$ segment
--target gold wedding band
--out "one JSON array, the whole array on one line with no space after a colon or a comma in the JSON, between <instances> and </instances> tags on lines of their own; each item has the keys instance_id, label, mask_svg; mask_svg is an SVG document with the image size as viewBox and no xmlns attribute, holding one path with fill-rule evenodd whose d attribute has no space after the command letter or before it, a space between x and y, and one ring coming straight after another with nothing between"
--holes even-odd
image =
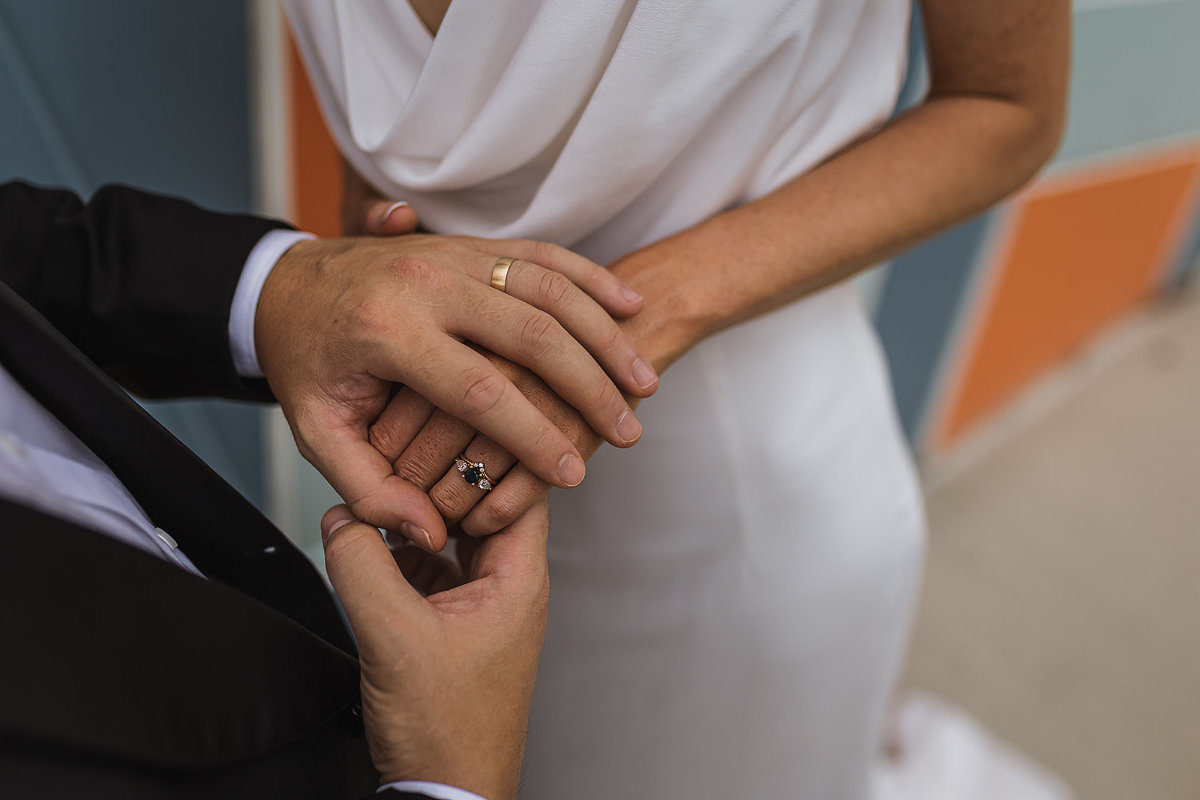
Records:
<instances>
[{"instance_id":1,"label":"gold wedding band","mask_svg":"<svg viewBox=\"0 0 1200 800\"><path fill-rule=\"evenodd\" d=\"M501 257L496 261L491 273L491 286L496 289L502 292L506 292L506 284L508 272L512 264L516 259L512 257Z\"/></svg>"}]
</instances>

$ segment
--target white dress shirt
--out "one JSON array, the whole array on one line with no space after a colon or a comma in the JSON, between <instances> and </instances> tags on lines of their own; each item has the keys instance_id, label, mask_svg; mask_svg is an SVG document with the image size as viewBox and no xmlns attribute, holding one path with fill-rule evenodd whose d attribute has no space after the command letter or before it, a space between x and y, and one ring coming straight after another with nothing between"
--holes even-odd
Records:
<instances>
[{"instance_id":1,"label":"white dress shirt","mask_svg":"<svg viewBox=\"0 0 1200 800\"><path fill-rule=\"evenodd\" d=\"M81 441L31 395L0 364L0 496L104 534L202 577L202 572L184 555L168 532L156 526L118 477ZM236 368L243 377L261 377L254 344L253 323L259 294L270 271L283 253L299 240L312 237L308 234L279 230L266 234L250 253L238 285L231 310L229 333ZM380 787L423 793L439 800L483 800L478 795L452 786L421 781L401 781Z\"/></svg>"}]
</instances>

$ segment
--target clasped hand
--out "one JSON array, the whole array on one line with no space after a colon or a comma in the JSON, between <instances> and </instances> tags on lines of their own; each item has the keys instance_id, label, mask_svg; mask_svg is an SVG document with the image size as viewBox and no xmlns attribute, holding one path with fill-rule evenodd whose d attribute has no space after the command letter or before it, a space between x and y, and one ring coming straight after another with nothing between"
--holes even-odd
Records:
<instances>
[{"instance_id":1,"label":"clasped hand","mask_svg":"<svg viewBox=\"0 0 1200 800\"><path fill-rule=\"evenodd\" d=\"M255 337L260 363L292 430L300 451L345 499L355 518L402 533L427 550L439 551L446 542L446 518L458 521L482 492L448 470L459 451L485 462L494 479L519 462L468 527L474 533L491 533L512 522L552 486L570 487L583 481L584 461L602 438L619 447L634 444L642 431L623 393L642 398L656 389L657 377L613 320L637 313L642 300L605 269L565 249L536 241L416 235L398 237L315 240L297 243L280 260L264 285L256 314ZM492 267L500 256L515 256L504 293L489 286ZM577 447L564 428L584 444Z\"/></svg>"}]
</instances>

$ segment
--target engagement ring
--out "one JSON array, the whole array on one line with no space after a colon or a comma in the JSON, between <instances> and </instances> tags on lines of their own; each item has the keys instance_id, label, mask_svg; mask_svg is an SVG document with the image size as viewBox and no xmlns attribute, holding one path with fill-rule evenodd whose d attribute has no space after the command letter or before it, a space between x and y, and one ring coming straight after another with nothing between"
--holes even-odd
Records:
<instances>
[{"instance_id":1,"label":"engagement ring","mask_svg":"<svg viewBox=\"0 0 1200 800\"><path fill-rule=\"evenodd\" d=\"M455 467L462 475L466 482L486 492L491 490L496 482L488 476L482 462L472 462L462 454L455 460Z\"/></svg>"}]
</instances>

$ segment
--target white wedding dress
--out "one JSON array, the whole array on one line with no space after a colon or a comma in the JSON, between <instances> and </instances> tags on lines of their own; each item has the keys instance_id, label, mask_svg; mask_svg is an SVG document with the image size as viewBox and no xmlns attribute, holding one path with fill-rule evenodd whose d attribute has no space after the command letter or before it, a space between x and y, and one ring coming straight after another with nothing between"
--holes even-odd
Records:
<instances>
[{"instance_id":1,"label":"white wedding dress","mask_svg":"<svg viewBox=\"0 0 1200 800\"><path fill-rule=\"evenodd\" d=\"M629 452L606 447L593 458L583 487L552 494L550 622L533 710L522 796L531 800L748 797L847 800L867 797L886 703L901 661L919 576L925 533L915 474L896 421L880 347L852 286L844 283L699 344L664 375L659 392L639 408L645 438ZM284 2L334 136L353 166L388 197L408 200L433 231L546 239L573 247L602 263L780 186L887 120L904 72L910 0L454 0L436 38L430 36L407 2Z\"/></svg>"}]
</instances>

